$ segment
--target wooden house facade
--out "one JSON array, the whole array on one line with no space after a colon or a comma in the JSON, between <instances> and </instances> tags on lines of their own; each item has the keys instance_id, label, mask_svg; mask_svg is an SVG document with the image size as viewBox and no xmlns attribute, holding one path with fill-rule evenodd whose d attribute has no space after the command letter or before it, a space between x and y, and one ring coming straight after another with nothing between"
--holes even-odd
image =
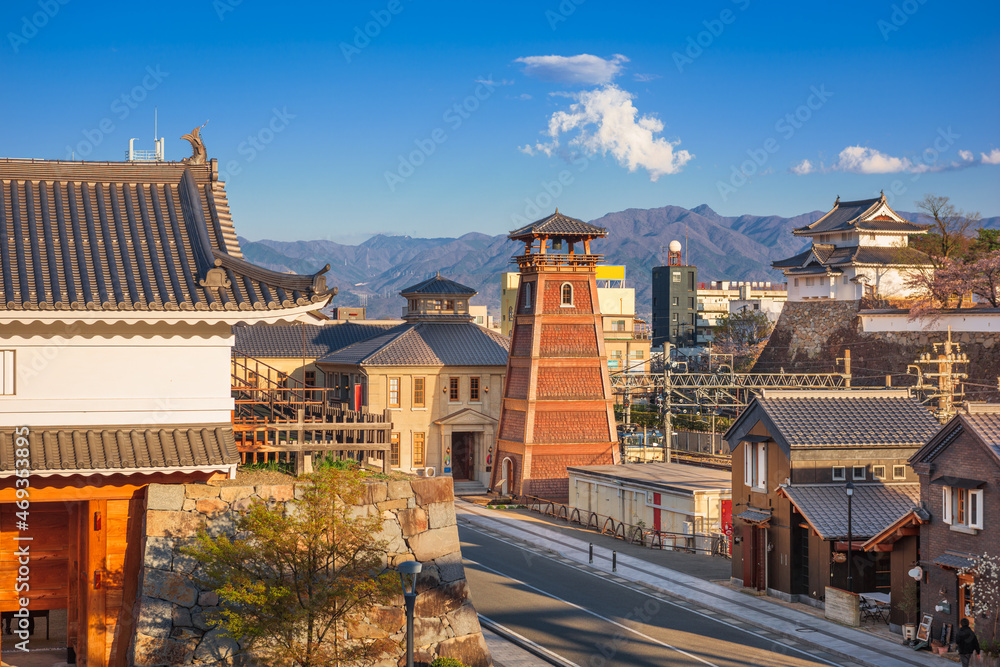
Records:
<instances>
[{"instance_id":1,"label":"wooden house facade","mask_svg":"<svg viewBox=\"0 0 1000 667\"><path fill-rule=\"evenodd\" d=\"M920 611L933 617L933 636L938 637L943 624L951 624L953 637L962 618L968 618L981 640L1000 639L992 636L993 619L982 615L985 600L980 599L976 589L977 565L984 554L993 558L1000 558L1000 524L995 523L1000 515L1000 404L969 404L964 412L955 416L909 460L920 480L921 496L928 512L927 520L920 525Z\"/></svg>"},{"instance_id":2,"label":"wooden house facade","mask_svg":"<svg viewBox=\"0 0 1000 667\"><path fill-rule=\"evenodd\" d=\"M853 483L852 536L854 592L889 590L894 561L901 559L908 563L915 555L916 543L909 544L910 551L893 555L885 551L862 552L864 542L919 506L919 485L906 460L938 429L934 417L903 390L833 390L815 391L766 391L749 405L724 436L732 452L732 488L734 535L732 579L734 583L791 601L823 600L826 586L847 589L847 482Z\"/></svg>"},{"instance_id":3,"label":"wooden house facade","mask_svg":"<svg viewBox=\"0 0 1000 667\"><path fill-rule=\"evenodd\" d=\"M215 159L208 162L195 132L199 152L184 162L83 162L0 159L0 515L0 610L6 615L45 616L66 613L65 646L78 665L125 665L134 633L132 607L138 596L138 570L144 547L139 538L148 483L184 483L234 475L237 457L231 425L230 367L233 323L295 320L326 304L335 290L327 289L322 271L304 276L276 273L251 264L242 257Z\"/></svg>"}]
</instances>

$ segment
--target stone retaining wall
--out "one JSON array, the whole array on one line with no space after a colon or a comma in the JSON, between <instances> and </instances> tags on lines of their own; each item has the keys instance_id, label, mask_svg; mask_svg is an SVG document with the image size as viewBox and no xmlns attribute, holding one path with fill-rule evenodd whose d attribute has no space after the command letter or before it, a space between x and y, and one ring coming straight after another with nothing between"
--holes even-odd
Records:
<instances>
[{"instance_id":1,"label":"stone retaining wall","mask_svg":"<svg viewBox=\"0 0 1000 667\"><path fill-rule=\"evenodd\" d=\"M240 647L207 620L207 615L219 602L214 591L200 589L193 579L196 563L177 549L192 542L200 527L215 535L232 532L234 514L249 507L257 499L288 508L298 489L292 485L266 486L225 486L211 484L151 485L147 489L139 596L135 609L136 634L129 648L129 664L138 666L171 665L236 665L245 662L236 655ZM450 477L369 483L366 509L381 512L384 522L381 536L387 543L386 563L390 567L409 559L424 563L417 585L418 594L415 611L415 662L428 663L438 656L453 657L473 667L487 667L492 664L469 593L462 563ZM357 637L386 637L405 642L405 615L401 594L393 606L375 607L351 629ZM394 667L405 659L403 653L378 663L377 667Z\"/></svg>"}]
</instances>

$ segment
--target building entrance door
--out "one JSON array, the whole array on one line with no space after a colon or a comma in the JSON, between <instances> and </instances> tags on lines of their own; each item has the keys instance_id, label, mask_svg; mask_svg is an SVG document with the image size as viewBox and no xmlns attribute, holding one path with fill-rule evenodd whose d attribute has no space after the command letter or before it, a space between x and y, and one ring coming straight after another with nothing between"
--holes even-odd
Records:
<instances>
[{"instance_id":1,"label":"building entrance door","mask_svg":"<svg viewBox=\"0 0 1000 667\"><path fill-rule=\"evenodd\" d=\"M470 432L454 432L452 436L453 460L453 478L456 480L470 480L474 478L474 471L473 448L475 434Z\"/></svg>"}]
</instances>

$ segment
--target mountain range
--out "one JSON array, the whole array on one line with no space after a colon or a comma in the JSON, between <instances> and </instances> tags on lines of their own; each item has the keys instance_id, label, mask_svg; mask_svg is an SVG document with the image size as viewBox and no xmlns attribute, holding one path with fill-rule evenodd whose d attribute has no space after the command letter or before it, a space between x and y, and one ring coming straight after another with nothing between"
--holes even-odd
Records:
<instances>
[{"instance_id":1,"label":"mountain range","mask_svg":"<svg viewBox=\"0 0 1000 667\"><path fill-rule=\"evenodd\" d=\"M331 266L327 282L340 288L333 306L367 306L367 318L399 318L404 302L398 291L438 273L480 292L472 302L487 305L491 314L499 315L501 272L515 270L509 259L522 249L502 235L493 236L472 232L457 238L422 238L376 235L355 246L323 240L304 241L240 240L244 255L250 261L274 270L310 274L329 262ZM770 262L797 254L809 244L808 239L791 235L791 230L812 223L826 213L818 210L792 217L743 215L735 217L720 216L706 204L690 209L674 206L649 209L629 209L608 214L589 222L608 229L608 237L594 242L593 251L604 255L606 264L627 266L627 286L636 290L636 316L651 321L651 268L665 263L666 246L673 240L679 240L685 247L685 263L697 265L699 282L718 280L758 280L784 282L781 273L770 268ZM922 223L929 222L923 214L899 212L904 218ZM1000 216L981 220L982 227L1000 227Z\"/></svg>"}]
</instances>

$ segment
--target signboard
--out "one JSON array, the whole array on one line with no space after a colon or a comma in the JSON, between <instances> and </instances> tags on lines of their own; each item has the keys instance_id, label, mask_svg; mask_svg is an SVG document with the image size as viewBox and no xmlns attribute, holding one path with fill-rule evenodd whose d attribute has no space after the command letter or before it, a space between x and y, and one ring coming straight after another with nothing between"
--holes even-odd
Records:
<instances>
[{"instance_id":1,"label":"signboard","mask_svg":"<svg viewBox=\"0 0 1000 667\"><path fill-rule=\"evenodd\" d=\"M825 614L826 618L854 627L860 626L860 614L859 595L833 587L825 587Z\"/></svg>"},{"instance_id":2,"label":"signboard","mask_svg":"<svg viewBox=\"0 0 1000 667\"><path fill-rule=\"evenodd\" d=\"M933 618L931 614L924 614L917 631L917 638L918 642L929 642L930 635Z\"/></svg>"},{"instance_id":3,"label":"signboard","mask_svg":"<svg viewBox=\"0 0 1000 667\"><path fill-rule=\"evenodd\" d=\"M598 265L596 268L596 280L626 280L626 266L622 265L616 265L612 266L606 265Z\"/></svg>"},{"instance_id":4,"label":"signboard","mask_svg":"<svg viewBox=\"0 0 1000 667\"><path fill-rule=\"evenodd\" d=\"M722 531L727 537L729 544L729 553L733 554L733 531L732 508L732 500L721 500L721 521Z\"/></svg>"}]
</instances>

